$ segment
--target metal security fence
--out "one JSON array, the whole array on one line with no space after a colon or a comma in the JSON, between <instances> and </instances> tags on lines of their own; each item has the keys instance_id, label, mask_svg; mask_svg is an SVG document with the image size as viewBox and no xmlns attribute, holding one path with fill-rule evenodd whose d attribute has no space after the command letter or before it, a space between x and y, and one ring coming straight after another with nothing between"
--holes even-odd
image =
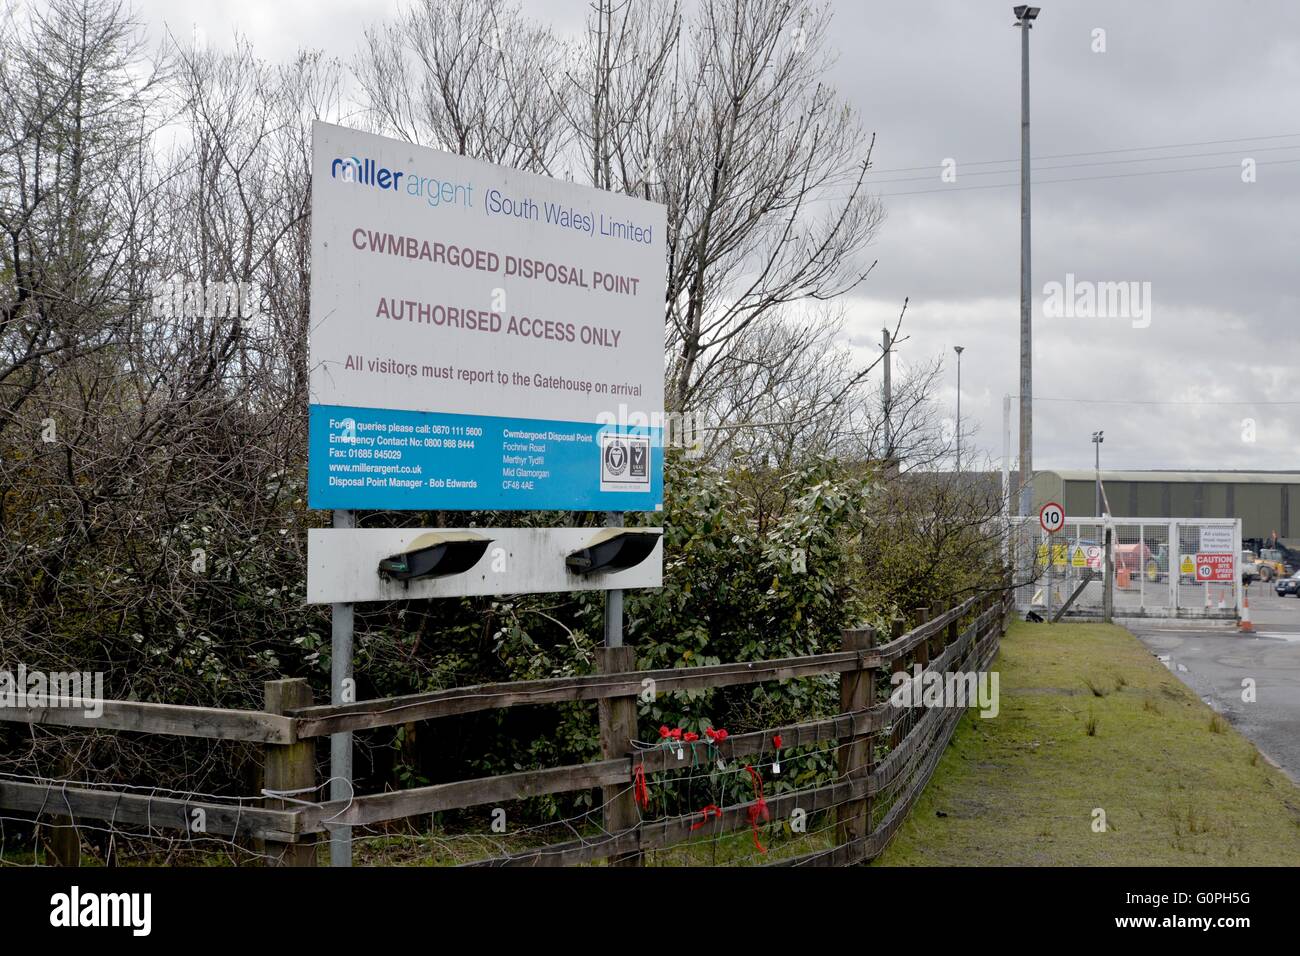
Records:
<instances>
[{"instance_id":1,"label":"metal security fence","mask_svg":"<svg viewBox=\"0 0 1300 956\"><path fill-rule=\"evenodd\" d=\"M1074 596L1068 614L1096 615L1103 610L1107 577L1112 581L1113 613L1118 616L1148 616L1238 618L1242 599L1240 573L1241 519L1184 518L1068 519L1060 532L1047 536L1035 518L1012 518L1009 537L1015 576L1017 609L1052 615ZM1111 530L1110 554L1106 553L1106 528Z\"/></svg>"}]
</instances>

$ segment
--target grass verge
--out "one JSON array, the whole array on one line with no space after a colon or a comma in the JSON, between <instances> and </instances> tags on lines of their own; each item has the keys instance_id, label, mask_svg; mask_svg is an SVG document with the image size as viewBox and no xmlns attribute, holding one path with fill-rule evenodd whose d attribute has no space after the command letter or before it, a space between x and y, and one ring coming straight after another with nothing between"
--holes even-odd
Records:
<instances>
[{"instance_id":1,"label":"grass verge","mask_svg":"<svg viewBox=\"0 0 1300 956\"><path fill-rule=\"evenodd\" d=\"M1014 623L992 668L1000 673L1000 713L984 720L973 710L962 721L930 784L877 865L1300 865L1300 790L1262 758L1255 747L1208 707L1122 627L1096 624L1034 625Z\"/></svg>"}]
</instances>

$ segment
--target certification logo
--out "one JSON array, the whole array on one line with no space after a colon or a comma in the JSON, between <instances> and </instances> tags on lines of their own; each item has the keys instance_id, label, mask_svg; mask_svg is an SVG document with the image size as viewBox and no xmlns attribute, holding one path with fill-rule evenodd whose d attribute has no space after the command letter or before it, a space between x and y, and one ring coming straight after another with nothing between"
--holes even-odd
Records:
<instances>
[{"instance_id":1,"label":"certification logo","mask_svg":"<svg viewBox=\"0 0 1300 956\"><path fill-rule=\"evenodd\" d=\"M613 433L602 433L600 437L601 452L600 465L600 491L648 491L650 487L650 440L648 436L629 435Z\"/></svg>"}]
</instances>

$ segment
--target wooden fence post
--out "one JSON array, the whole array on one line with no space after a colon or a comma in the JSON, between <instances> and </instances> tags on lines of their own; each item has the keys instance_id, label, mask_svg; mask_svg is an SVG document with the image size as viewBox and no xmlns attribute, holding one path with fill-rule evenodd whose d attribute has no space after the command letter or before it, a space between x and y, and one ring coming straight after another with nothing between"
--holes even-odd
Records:
<instances>
[{"instance_id":1,"label":"wooden fence post","mask_svg":"<svg viewBox=\"0 0 1300 956\"><path fill-rule=\"evenodd\" d=\"M865 668L840 673L840 709L842 713L864 710L876 704L876 668ZM847 742L842 739L838 757L838 771L841 779L850 780L866 779L874 766L874 744L872 735L852 735ZM844 802L837 809L837 843L842 845L867 838L871 830L870 799L865 796L861 799ZM876 644L876 631L871 627L842 630L842 649L846 651L867 650Z\"/></svg>"},{"instance_id":2,"label":"wooden fence post","mask_svg":"<svg viewBox=\"0 0 1300 956\"><path fill-rule=\"evenodd\" d=\"M914 653L916 662L921 664L923 669L928 666L931 656L931 638L927 638L916 646ZM913 628L919 628L930 620L930 610L927 606L913 610Z\"/></svg>"},{"instance_id":3,"label":"wooden fence post","mask_svg":"<svg viewBox=\"0 0 1300 956\"><path fill-rule=\"evenodd\" d=\"M945 649L960 639L961 629L961 624L959 616L954 616L949 622L943 635L943 643Z\"/></svg>"},{"instance_id":4,"label":"wooden fence post","mask_svg":"<svg viewBox=\"0 0 1300 956\"><path fill-rule=\"evenodd\" d=\"M286 745L266 745L264 749L264 786L266 790L283 792L308 790L316 785L314 739ZM312 706L311 688L305 678L264 681L264 708L267 713L283 714L292 709ZM316 835L310 833L291 843L266 841L267 866L317 866ZM295 803L268 797L264 802L267 809L296 809ZM311 800L313 795L308 792L294 795L297 800Z\"/></svg>"},{"instance_id":5,"label":"wooden fence post","mask_svg":"<svg viewBox=\"0 0 1300 956\"><path fill-rule=\"evenodd\" d=\"M907 622L905 618L893 618L890 623L890 637L888 641L892 642L902 637L907 632ZM904 734L904 728L902 723L895 714L896 718L892 722L890 737L890 750L897 748ZM891 676L900 672L909 674L907 655L900 655L893 660L889 668Z\"/></svg>"},{"instance_id":6,"label":"wooden fence post","mask_svg":"<svg viewBox=\"0 0 1300 956\"><path fill-rule=\"evenodd\" d=\"M80 836L73 817L61 815L50 815L43 827L44 831L47 864L62 867L80 867ZM73 776L73 765L70 759L65 759L60 768L60 776L66 780Z\"/></svg>"},{"instance_id":7,"label":"wooden fence post","mask_svg":"<svg viewBox=\"0 0 1300 956\"><path fill-rule=\"evenodd\" d=\"M602 754L604 759L614 759L626 756L632 751L631 741L636 738L637 728L636 696L600 698L598 705L598 713ZM639 825L639 817L634 790L629 788L630 780L624 783L603 788L603 825L607 834L619 834ZM635 648L626 646L596 649L598 671L605 674L632 671L636 669ZM609 865L622 866L641 866L644 858L640 852L611 856Z\"/></svg>"}]
</instances>

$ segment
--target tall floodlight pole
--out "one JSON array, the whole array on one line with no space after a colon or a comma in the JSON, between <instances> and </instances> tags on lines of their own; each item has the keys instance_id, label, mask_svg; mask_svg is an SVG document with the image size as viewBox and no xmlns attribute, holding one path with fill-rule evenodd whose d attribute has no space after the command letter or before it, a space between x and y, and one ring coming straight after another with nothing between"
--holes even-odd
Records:
<instances>
[{"instance_id":1,"label":"tall floodlight pole","mask_svg":"<svg viewBox=\"0 0 1300 956\"><path fill-rule=\"evenodd\" d=\"M1004 529L1003 552L1004 561L1010 568L1011 556L1011 540L1010 465L1011 431L1011 397L1008 393L1003 400L1003 447L1001 512L1004 519Z\"/></svg>"},{"instance_id":2,"label":"tall floodlight pole","mask_svg":"<svg viewBox=\"0 0 1300 956\"><path fill-rule=\"evenodd\" d=\"M1020 374L1020 515L1029 515L1032 511L1033 494L1032 487L1032 316L1030 219L1030 110L1029 87L1029 32L1040 11L1039 7L1021 5L1012 8L1017 20L1016 25L1022 30L1021 151L1021 203Z\"/></svg>"},{"instance_id":3,"label":"tall floodlight pole","mask_svg":"<svg viewBox=\"0 0 1300 956\"><path fill-rule=\"evenodd\" d=\"M960 478L961 470L961 355L964 350L964 346L953 346L957 356L957 402L956 425L956 473Z\"/></svg>"}]
</instances>

